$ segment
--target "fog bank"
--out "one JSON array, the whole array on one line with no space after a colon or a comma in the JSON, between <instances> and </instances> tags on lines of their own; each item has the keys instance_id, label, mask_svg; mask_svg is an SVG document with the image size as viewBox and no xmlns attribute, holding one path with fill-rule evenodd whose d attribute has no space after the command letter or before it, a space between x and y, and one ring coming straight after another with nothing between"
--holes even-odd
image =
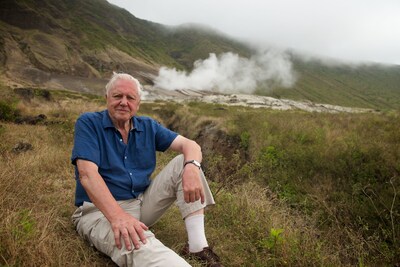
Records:
<instances>
[{"instance_id":1,"label":"fog bank","mask_svg":"<svg viewBox=\"0 0 400 267\"><path fill-rule=\"evenodd\" d=\"M285 87L290 87L294 85L296 79L289 56L283 52L267 50L249 58L245 58L231 52L218 55L211 53L207 59L201 60L197 60L194 64L194 69L190 72L182 71L171 68L164 67L160 68L158 77L155 80L155 86L163 89L174 90L181 89L204 90L226 93L253 93L257 86L262 83L264 88L270 84Z\"/></svg>"}]
</instances>

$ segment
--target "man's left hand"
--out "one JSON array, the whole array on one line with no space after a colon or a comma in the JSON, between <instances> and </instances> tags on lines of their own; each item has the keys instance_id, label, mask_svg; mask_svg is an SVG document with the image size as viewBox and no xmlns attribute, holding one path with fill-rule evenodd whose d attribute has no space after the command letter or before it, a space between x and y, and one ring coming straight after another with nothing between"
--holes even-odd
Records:
<instances>
[{"instance_id":1,"label":"man's left hand","mask_svg":"<svg viewBox=\"0 0 400 267\"><path fill-rule=\"evenodd\" d=\"M189 203L197 201L201 198L201 203L204 203L205 199L204 194L204 190L200 177L200 172L199 168L192 164L189 164L184 167L182 179L182 183L184 195L184 199L186 203Z\"/></svg>"}]
</instances>

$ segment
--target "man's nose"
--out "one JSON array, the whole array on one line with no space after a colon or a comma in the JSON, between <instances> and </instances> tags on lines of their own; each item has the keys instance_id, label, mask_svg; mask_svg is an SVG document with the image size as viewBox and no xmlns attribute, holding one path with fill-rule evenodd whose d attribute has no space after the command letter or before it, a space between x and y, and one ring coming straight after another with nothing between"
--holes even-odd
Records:
<instances>
[{"instance_id":1,"label":"man's nose","mask_svg":"<svg viewBox=\"0 0 400 267\"><path fill-rule=\"evenodd\" d=\"M127 101L128 102L126 97L125 96L121 98L120 105L124 105L123 106L127 105Z\"/></svg>"}]
</instances>

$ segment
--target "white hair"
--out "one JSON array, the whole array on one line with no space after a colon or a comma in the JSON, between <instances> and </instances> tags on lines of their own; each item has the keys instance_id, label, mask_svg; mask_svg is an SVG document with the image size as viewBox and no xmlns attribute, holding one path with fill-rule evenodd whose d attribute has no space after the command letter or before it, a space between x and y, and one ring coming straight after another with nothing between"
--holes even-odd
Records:
<instances>
[{"instance_id":1,"label":"white hair","mask_svg":"<svg viewBox=\"0 0 400 267\"><path fill-rule=\"evenodd\" d=\"M126 73L119 73L113 72L113 74L111 78L105 87L106 91L106 95L108 96L109 91L114 88L115 84L118 80L125 80L132 81L136 84L138 91L139 96L141 97L142 95L142 86L138 80L132 76Z\"/></svg>"}]
</instances>

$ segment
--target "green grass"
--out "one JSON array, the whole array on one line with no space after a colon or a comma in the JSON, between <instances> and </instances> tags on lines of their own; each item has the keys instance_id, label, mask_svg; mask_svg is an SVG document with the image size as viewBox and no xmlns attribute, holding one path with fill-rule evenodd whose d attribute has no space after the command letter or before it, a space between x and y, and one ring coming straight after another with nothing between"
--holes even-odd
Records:
<instances>
[{"instance_id":1,"label":"green grass","mask_svg":"<svg viewBox=\"0 0 400 267\"><path fill-rule=\"evenodd\" d=\"M205 164L208 176L219 183L220 188L234 188L248 181L256 181L260 186L270 188L278 197L292 208L316 219L319 229L330 233L335 230L334 239L349 244L349 249L340 248L344 255L343 262L355 262L360 257L367 261L376 262L395 262L399 257L398 241L400 228L398 224L400 205L397 197L400 186L399 174L400 168L400 134L397 130L400 118L397 112L374 114L370 113L358 114L322 114L293 111L284 112L259 109L225 107L191 102L189 115L186 107L174 109L175 119L181 122L175 130L192 137L201 136L204 129L198 128L201 123L192 123L206 117L208 121L207 125L219 125L225 129L225 137L216 132L208 132L206 139L197 138L208 148L207 139L211 142L217 138L221 145L213 144L216 151L209 151ZM236 140L236 143L226 142L226 139ZM197 130L188 126L190 121ZM230 145L230 150L225 148Z\"/></svg>"},{"instance_id":2,"label":"green grass","mask_svg":"<svg viewBox=\"0 0 400 267\"><path fill-rule=\"evenodd\" d=\"M359 107L383 110L400 109L400 83L399 66L369 65L348 65L344 64L333 66L326 65L316 61L311 61L305 62L299 58L293 57L293 67L299 78L293 88L288 89L282 88L275 88L269 91L261 86L256 93L281 98L287 98L297 100L308 100L312 102L354 107Z\"/></svg>"}]
</instances>

